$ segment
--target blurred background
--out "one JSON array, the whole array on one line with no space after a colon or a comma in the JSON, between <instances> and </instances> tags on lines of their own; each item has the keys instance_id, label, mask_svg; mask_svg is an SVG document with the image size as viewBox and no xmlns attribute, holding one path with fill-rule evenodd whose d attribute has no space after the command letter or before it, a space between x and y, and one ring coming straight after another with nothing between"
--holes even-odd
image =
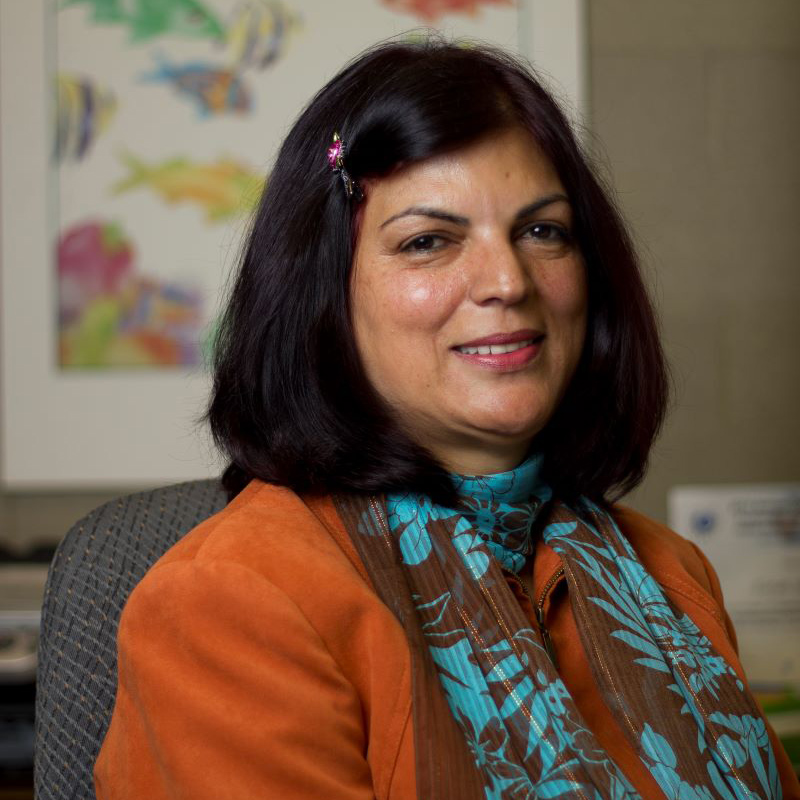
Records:
<instances>
[{"instance_id":1,"label":"blurred background","mask_svg":"<svg viewBox=\"0 0 800 800\"><path fill-rule=\"evenodd\" d=\"M25 655L18 633L34 627L43 571L26 572L27 564L49 561L53 549L77 518L119 494L214 474L219 464L196 422L208 382L202 367L220 292L279 139L305 100L350 57L376 39L432 24L454 35L490 40L530 57L568 105L600 170L612 185L633 233L658 310L674 383L673 407L644 483L624 501L707 546L740 619L740 635L772 705L781 712L787 741L797 748L800 714L795 686L800 680L800 362L796 350L800 335L800 4L795 0L371 0L191 3L166 0L150 15L119 11L152 4L70 0L58 3L0 0L0 180L2 184L2 400L0 518L0 664L4 646L19 668ZM26 777L32 681L19 680L0 694L0 775L5 777L5 797L30 796ZM755 562L777 587L753 617L756 588L737 589L741 568ZM770 640L747 639L748 626L771 630ZM780 641L766 665L756 655Z\"/></svg>"}]
</instances>

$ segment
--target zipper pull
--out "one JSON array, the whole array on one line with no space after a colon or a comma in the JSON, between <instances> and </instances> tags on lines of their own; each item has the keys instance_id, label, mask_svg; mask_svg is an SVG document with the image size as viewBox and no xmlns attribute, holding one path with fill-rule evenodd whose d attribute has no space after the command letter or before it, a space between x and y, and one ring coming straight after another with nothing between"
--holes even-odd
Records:
<instances>
[{"instance_id":1,"label":"zipper pull","mask_svg":"<svg viewBox=\"0 0 800 800\"><path fill-rule=\"evenodd\" d=\"M545 623L543 607L541 605L536 607L536 616L542 639L545 651L556 670L559 669L558 659L548 630Z\"/></svg>"}]
</instances>

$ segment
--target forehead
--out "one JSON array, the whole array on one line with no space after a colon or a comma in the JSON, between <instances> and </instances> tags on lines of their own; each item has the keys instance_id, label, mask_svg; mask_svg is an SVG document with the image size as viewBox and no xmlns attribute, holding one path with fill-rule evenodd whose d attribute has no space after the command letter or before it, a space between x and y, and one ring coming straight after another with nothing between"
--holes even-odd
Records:
<instances>
[{"instance_id":1,"label":"forehead","mask_svg":"<svg viewBox=\"0 0 800 800\"><path fill-rule=\"evenodd\" d=\"M467 212L498 205L512 214L517 212L517 205L524 205L541 195L564 190L555 168L529 133L520 127L495 133L465 147L406 166L386 177L372 181L368 184L365 218L386 217L403 207L420 204L445 206L449 210Z\"/></svg>"}]
</instances>

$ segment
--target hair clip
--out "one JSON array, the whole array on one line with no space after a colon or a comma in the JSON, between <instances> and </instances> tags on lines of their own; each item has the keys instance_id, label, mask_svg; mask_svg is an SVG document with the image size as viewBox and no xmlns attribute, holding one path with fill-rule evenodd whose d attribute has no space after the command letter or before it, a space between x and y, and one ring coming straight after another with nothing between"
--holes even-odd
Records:
<instances>
[{"instance_id":1,"label":"hair clip","mask_svg":"<svg viewBox=\"0 0 800 800\"><path fill-rule=\"evenodd\" d=\"M329 165L333 172L340 175L342 179L347 197L354 198L358 201L362 198L362 193L358 185L352 178L344 166L344 158L346 154L346 144L340 137L338 132L334 132L332 144L327 151L327 158Z\"/></svg>"}]
</instances>

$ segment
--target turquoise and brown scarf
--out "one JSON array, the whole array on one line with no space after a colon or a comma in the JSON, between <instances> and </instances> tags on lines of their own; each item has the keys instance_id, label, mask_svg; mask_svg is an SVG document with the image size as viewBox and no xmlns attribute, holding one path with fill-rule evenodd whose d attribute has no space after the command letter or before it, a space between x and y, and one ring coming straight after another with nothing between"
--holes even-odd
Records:
<instances>
[{"instance_id":1,"label":"turquoise and brown scarf","mask_svg":"<svg viewBox=\"0 0 800 800\"><path fill-rule=\"evenodd\" d=\"M380 597L404 626L412 654L414 721L418 796L423 800L555 798L632 799L639 796L588 728L544 648L540 631L532 627L509 587L503 570L518 573L534 550L533 529L561 556L573 612L598 687L638 754L666 796L678 800L749 800L782 797L776 764L762 716L738 676L687 616L676 610L644 567L608 512L586 500L570 507L553 500L550 489L540 481L540 459L535 457L510 472L486 476L456 476L459 502L453 509L435 505L424 495L407 494L378 497L338 496L335 502Z\"/></svg>"}]
</instances>

